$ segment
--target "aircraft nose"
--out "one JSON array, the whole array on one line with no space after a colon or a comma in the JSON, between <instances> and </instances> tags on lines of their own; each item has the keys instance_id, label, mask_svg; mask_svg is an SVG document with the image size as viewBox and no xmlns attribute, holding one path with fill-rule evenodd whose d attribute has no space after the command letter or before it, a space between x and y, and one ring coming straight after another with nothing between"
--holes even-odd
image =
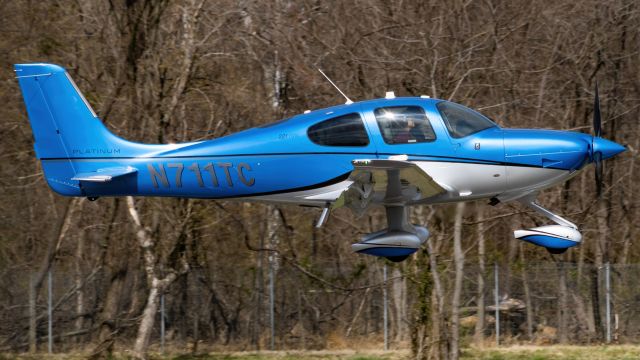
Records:
<instances>
[{"instance_id":1,"label":"aircraft nose","mask_svg":"<svg viewBox=\"0 0 640 360\"><path fill-rule=\"evenodd\" d=\"M594 138L593 143L593 153L600 152L602 155L602 159L607 159L612 157L626 150L626 148L619 144L612 141L601 138Z\"/></svg>"}]
</instances>

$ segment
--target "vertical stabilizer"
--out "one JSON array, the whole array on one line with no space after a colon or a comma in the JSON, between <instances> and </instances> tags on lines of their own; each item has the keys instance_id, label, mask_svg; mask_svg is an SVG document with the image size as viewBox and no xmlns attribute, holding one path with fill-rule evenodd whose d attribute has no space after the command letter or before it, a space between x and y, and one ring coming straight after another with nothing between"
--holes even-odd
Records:
<instances>
[{"instance_id":1,"label":"vertical stabilizer","mask_svg":"<svg viewBox=\"0 0 640 360\"><path fill-rule=\"evenodd\" d=\"M120 138L111 133L103 124L92 109L67 72L62 67L51 64L15 64L15 70L22 92L35 140L34 145L37 157L41 159L83 158L90 157L118 157L128 150L133 150L137 145Z\"/></svg>"}]
</instances>

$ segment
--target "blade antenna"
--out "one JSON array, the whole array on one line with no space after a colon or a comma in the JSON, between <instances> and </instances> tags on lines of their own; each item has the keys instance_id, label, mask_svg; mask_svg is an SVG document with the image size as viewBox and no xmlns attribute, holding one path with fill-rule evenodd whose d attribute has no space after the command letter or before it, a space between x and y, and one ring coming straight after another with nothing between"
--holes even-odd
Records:
<instances>
[{"instance_id":1,"label":"blade antenna","mask_svg":"<svg viewBox=\"0 0 640 360\"><path fill-rule=\"evenodd\" d=\"M346 100L346 104L348 105L353 103L353 101L347 97L345 93L341 91L338 87L322 70L318 68L318 70L331 84Z\"/></svg>"}]
</instances>

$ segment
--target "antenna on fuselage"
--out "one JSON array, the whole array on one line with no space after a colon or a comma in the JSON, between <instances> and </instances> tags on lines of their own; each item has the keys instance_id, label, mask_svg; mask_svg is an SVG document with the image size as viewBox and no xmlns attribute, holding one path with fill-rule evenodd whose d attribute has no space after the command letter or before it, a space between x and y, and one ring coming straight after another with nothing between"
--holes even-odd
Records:
<instances>
[{"instance_id":1,"label":"antenna on fuselage","mask_svg":"<svg viewBox=\"0 0 640 360\"><path fill-rule=\"evenodd\" d=\"M353 103L353 101L346 96L344 92L341 91L338 87L322 70L318 68L318 70L331 84L346 100L346 104L348 105Z\"/></svg>"}]
</instances>

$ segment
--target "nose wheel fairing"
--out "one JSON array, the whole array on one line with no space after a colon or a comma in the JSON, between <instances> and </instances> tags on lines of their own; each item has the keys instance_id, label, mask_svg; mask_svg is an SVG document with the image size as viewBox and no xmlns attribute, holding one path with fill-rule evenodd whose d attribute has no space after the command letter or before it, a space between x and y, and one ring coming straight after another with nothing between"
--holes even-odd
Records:
<instances>
[{"instance_id":1,"label":"nose wheel fairing","mask_svg":"<svg viewBox=\"0 0 640 360\"><path fill-rule=\"evenodd\" d=\"M574 241L556 238L557 237L546 235L533 235L522 237L518 237L516 234L516 238L526 241L535 245L544 247L547 249L553 249L564 250L575 246L580 243Z\"/></svg>"},{"instance_id":2,"label":"nose wheel fairing","mask_svg":"<svg viewBox=\"0 0 640 360\"><path fill-rule=\"evenodd\" d=\"M520 200L520 202L555 222L558 225L549 225L523 230L518 230L514 231L514 238L526 241L535 245L544 247L553 254L559 254L565 251L569 248L579 245L581 243L582 237L575 224L544 208L535 202L535 196L538 194L533 194Z\"/></svg>"},{"instance_id":3,"label":"nose wheel fairing","mask_svg":"<svg viewBox=\"0 0 640 360\"><path fill-rule=\"evenodd\" d=\"M582 236L579 231L568 226L558 225L548 225L525 230L516 230L514 233L515 238L526 241L530 243L550 249L567 249L576 246L581 243Z\"/></svg>"}]
</instances>

